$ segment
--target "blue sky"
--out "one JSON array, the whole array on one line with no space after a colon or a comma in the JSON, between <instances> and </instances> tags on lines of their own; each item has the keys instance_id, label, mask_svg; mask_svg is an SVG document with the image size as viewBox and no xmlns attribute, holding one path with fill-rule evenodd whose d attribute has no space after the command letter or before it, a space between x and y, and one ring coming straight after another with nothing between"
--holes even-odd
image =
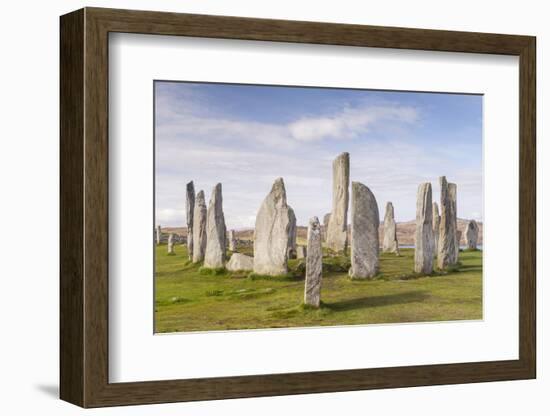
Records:
<instances>
[{"instance_id":1,"label":"blue sky","mask_svg":"<svg viewBox=\"0 0 550 416\"><path fill-rule=\"evenodd\" d=\"M482 220L482 96L472 95L246 85L169 82L156 81L155 87L156 223L166 226L180 226L185 224L185 184L193 179L196 191L204 190L208 201L212 189L217 182L222 182L226 225L235 229L253 227L257 210L276 177L284 177L288 202L295 210L299 225L305 225L312 216L321 217L331 209L331 161L340 153L346 151L350 153L351 180L361 182L370 187L377 199L381 218L387 201L393 201L397 222L415 219L416 189L421 182L431 182L434 201L439 202L438 176L444 175L458 186L458 217Z\"/></svg>"}]
</instances>

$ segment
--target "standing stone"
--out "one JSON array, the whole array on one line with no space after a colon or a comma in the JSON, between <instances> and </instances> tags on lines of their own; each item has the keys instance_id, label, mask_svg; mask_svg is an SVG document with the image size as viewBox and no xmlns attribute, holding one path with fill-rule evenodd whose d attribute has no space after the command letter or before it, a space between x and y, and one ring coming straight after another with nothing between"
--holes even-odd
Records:
<instances>
[{"instance_id":1,"label":"standing stone","mask_svg":"<svg viewBox=\"0 0 550 416\"><path fill-rule=\"evenodd\" d=\"M313 217L309 222L309 225L307 235L307 249L308 255L306 259L304 304L318 308L320 305L320 294L322 278L322 243L321 226L317 217Z\"/></svg>"},{"instance_id":2,"label":"standing stone","mask_svg":"<svg viewBox=\"0 0 550 416\"><path fill-rule=\"evenodd\" d=\"M195 201L195 193L193 180L186 185L186 211L187 233L187 246L189 259L192 260L193 258L193 221Z\"/></svg>"},{"instance_id":3,"label":"standing stone","mask_svg":"<svg viewBox=\"0 0 550 416\"><path fill-rule=\"evenodd\" d=\"M325 241L325 243L327 239L328 227L330 219L330 213L328 213L324 215L323 220L323 241Z\"/></svg>"},{"instance_id":4,"label":"standing stone","mask_svg":"<svg viewBox=\"0 0 550 416\"><path fill-rule=\"evenodd\" d=\"M455 241L454 250L454 255L452 259L452 264L454 265L458 263L459 251L462 234L460 230L458 230L457 215L457 188L456 184L452 183L448 183L449 196L451 200L452 214L452 218L454 229L457 233L457 237Z\"/></svg>"},{"instance_id":5,"label":"standing stone","mask_svg":"<svg viewBox=\"0 0 550 416\"><path fill-rule=\"evenodd\" d=\"M379 263L379 215L378 206L375 198L369 188L358 182L352 182L351 228L351 267L349 273L350 277L359 279L372 278L378 273Z\"/></svg>"},{"instance_id":6,"label":"standing stone","mask_svg":"<svg viewBox=\"0 0 550 416\"><path fill-rule=\"evenodd\" d=\"M296 258L296 248L297 226L296 217L293 209L289 205L289 214L290 222L288 236L288 258Z\"/></svg>"},{"instance_id":7,"label":"standing stone","mask_svg":"<svg viewBox=\"0 0 550 416\"><path fill-rule=\"evenodd\" d=\"M476 250L477 248L478 235L479 231L479 226L478 226L476 221L474 220L470 220L467 224L464 231L464 236L465 234L467 248L471 250Z\"/></svg>"},{"instance_id":8,"label":"standing stone","mask_svg":"<svg viewBox=\"0 0 550 416\"><path fill-rule=\"evenodd\" d=\"M414 270L416 273L429 274L433 272L433 259L434 255L433 250L434 246L433 237L433 222L432 189L430 183L424 183L418 186L417 194L416 217L415 246L415 253Z\"/></svg>"},{"instance_id":9,"label":"standing stone","mask_svg":"<svg viewBox=\"0 0 550 416\"><path fill-rule=\"evenodd\" d=\"M222 185L219 182L213 189L208 208L206 223L206 247L204 261L204 267L214 269L224 268L225 264L226 244L226 229L223 210Z\"/></svg>"},{"instance_id":10,"label":"standing stone","mask_svg":"<svg viewBox=\"0 0 550 416\"><path fill-rule=\"evenodd\" d=\"M169 255L175 254L174 245L174 235L171 233L170 232L168 239L168 246L167 244L168 254L171 254Z\"/></svg>"},{"instance_id":11,"label":"standing stone","mask_svg":"<svg viewBox=\"0 0 550 416\"><path fill-rule=\"evenodd\" d=\"M234 230L230 230L228 234L228 247L230 251L235 252L237 247L237 242Z\"/></svg>"},{"instance_id":12,"label":"standing stone","mask_svg":"<svg viewBox=\"0 0 550 416\"><path fill-rule=\"evenodd\" d=\"M433 202L432 206L433 220L433 228L434 250L434 255L437 256L439 243L439 229L440 223L439 208L437 202Z\"/></svg>"},{"instance_id":13,"label":"standing stone","mask_svg":"<svg viewBox=\"0 0 550 416\"><path fill-rule=\"evenodd\" d=\"M161 226L159 225L157 225L156 230L156 244L159 245L160 245L161 239Z\"/></svg>"},{"instance_id":14,"label":"standing stone","mask_svg":"<svg viewBox=\"0 0 550 416\"><path fill-rule=\"evenodd\" d=\"M254 272L258 274L275 276L287 273L289 231L291 226L291 215L289 212L290 208L287 204L286 192L283 179L279 177L274 183L271 190L262 203L256 217L254 237Z\"/></svg>"},{"instance_id":15,"label":"standing stone","mask_svg":"<svg viewBox=\"0 0 550 416\"><path fill-rule=\"evenodd\" d=\"M307 251L305 246L297 246L297 259L302 259L307 257Z\"/></svg>"},{"instance_id":16,"label":"standing stone","mask_svg":"<svg viewBox=\"0 0 550 416\"><path fill-rule=\"evenodd\" d=\"M387 202L384 220L383 248L383 252L399 254L399 249L397 237L397 233L396 224L394 216L394 208L392 202Z\"/></svg>"},{"instance_id":17,"label":"standing stone","mask_svg":"<svg viewBox=\"0 0 550 416\"><path fill-rule=\"evenodd\" d=\"M439 230L439 237L437 263L438 269L445 269L456 264L458 251L457 247L456 234L456 185L447 182L446 177L442 175L439 179L441 190L440 202L441 216Z\"/></svg>"},{"instance_id":18,"label":"standing stone","mask_svg":"<svg viewBox=\"0 0 550 416\"><path fill-rule=\"evenodd\" d=\"M349 153L346 152L339 155L333 162L333 194L332 209L329 221L326 244L329 249L337 253L343 253L346 251L348 242L347 235L347 214L349 202L349 176L350 164Z\"/></svg>"},{"instance_id":19,"label":"standing stone","mask_svg":"<svg viewBox=\"0 0 550 416\"><path fill-rule=\"evenodd\" d=\"M193 219L193 262L196 263L204 260L207 240L206 229L206 222L207 210L205 200L204 191L200 190L196 196Z\"/></svg>"},{"instance_id":20,"label":"standing stone","mask_svg":"<svg viewBox=\"0 0 550 416\"><path fill-rule=\"evenodd\" d=\"M456 241L455 248L456 256L455 254L456 259L456 263L458 263L458 258L460 250L460 247L462 239L463 234L461 230L457 230L456 235Z\"/></svg>"}]
</instances>

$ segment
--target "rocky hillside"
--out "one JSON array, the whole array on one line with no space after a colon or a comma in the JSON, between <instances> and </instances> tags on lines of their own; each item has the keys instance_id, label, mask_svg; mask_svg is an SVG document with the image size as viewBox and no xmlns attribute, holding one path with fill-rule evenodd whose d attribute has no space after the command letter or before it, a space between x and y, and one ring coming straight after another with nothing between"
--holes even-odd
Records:
<instances>
[{"instance_id":1,"label":"rocky hillside","mask_svg":"<svg viewBox=\"0 0 550 416\"><path fill-rule=\"evenodd\" d=\"M400 245L414 245L415 220L412 221L397 223L397 236ZM186 227L166 227L162 229L162 233L165 234L173 233L181 237L186 237L187 233ZM239 240L253 240L253 229L236 230L236 235ZM305 242L307 234L307 227L299 226L298 225L297 238L300 242ZM458 227L459 231L463 231L466 227L469 220L462 219L458 218ZM483 244L483 223L478 222L479 230L478 244ZM380 234L380 239L382 239L383 228L384 228L382 223L379 230ZM465 244L464 235L461 240L461 244Z\"/></svg>"}]
</instances>

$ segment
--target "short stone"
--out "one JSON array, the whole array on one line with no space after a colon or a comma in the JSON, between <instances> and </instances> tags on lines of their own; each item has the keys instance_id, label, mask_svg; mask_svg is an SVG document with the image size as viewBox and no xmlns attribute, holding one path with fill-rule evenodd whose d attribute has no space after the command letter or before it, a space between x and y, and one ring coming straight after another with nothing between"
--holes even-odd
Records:
<instances>
[{"instance_id":1,"label":"short stone","mask_svg":"<svg viewBox=\"0 0 550 416\"><path fill-rule=\"evenodd\" d=\"M230 271L252 271L253 269L254 261L253 257L240 253L233 253L230 258L226 265L226 269Z\"/></svg>"}]
</instances>

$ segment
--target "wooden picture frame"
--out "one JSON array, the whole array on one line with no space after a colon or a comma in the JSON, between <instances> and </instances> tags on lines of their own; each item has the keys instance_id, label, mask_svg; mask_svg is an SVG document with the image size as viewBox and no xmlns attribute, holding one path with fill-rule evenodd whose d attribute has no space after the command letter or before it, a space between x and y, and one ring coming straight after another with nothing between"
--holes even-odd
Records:
<instances>
[{"instance_id":1,"label":"wooden picture frame","mask_svg":"<svg viewBox=\"0 0 550 416\"><path fill-rule=\"evenodd\" d=\"M60 129L61 151L60 280L60 395L62 399L83 407L93 407L328 392L536 378L536 174L535 111L536 41L534 37L523 36L307 22L92 8L86 8L62 16L60 20L61 112ZM520 182L519 233L519 359L515 360L281 374L123 383L108 383L108 171L108 36L110 32L321 44L457 52L512 55L519 57Z\"/></svg>"}]
</instances>

